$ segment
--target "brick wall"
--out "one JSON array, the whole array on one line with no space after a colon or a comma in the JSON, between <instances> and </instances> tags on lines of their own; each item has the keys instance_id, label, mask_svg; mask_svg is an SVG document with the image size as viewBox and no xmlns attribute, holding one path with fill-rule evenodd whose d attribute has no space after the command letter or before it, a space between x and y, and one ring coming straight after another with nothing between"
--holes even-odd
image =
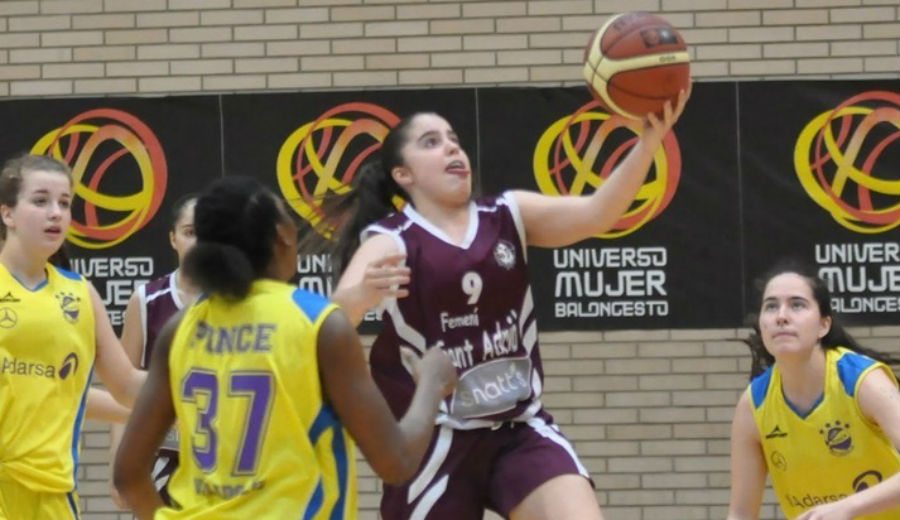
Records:
<instances>
[{"instance_id":1,"label":"brick wall","mask_svg":"<svg viewBox=\"0 0 900 520\"><path fill-rule=\"evenodd\" d=\"M722 520L726 516L729 492L729 435L734 406L748 381L750 365L746 347L739 341L748 331L740 329L579 332L544 333L540 337L546 375L544 401L595 480L599 500L608 520ZM117 512L107 494L107 426L89 421L86 425L80 484L86 507L85 520L125 520L131 517ZM855 328L850 330L865 346L900 355L900 326ZM359 462L360 520L375 519L381 484L363 460ZM784 519L771 492L767 492L760 520Z\"/></svg>"},{"instance_id":2,"label":"brick wall","mask_svg":"<svg viewBox=\"0 0 900 520\"><path fill-rule=\"evenodd\" d=\"M306 89L485 84L554 84L578 82L582 48L589 35L609 14L633 8L661 12L680 29L691 46L694 76L701 80L785 77L897 77L900 70L900 9L896 0L620 0L462 1L296 0L5 0L0 3L0 96L136 94L277 89Z\"/></svg>"},{"instance_id":3,"label":"brick wall","mask_svg":"<svg viewBox=\"0 0 900 520\"><path fill-rule=\"evenodd\" d=\"M897 0L555 0L534 1L287 0L1 0L0 5L0 97L130 95L308 89L342 89L512 84L554 85L579 83L582 48L592 30L612 13L638 9L660 12L681 30L691 47L695 80L814 78L900 78L900 7ZM608 518L614 520L723 519L728 501L728 433L733 407L746 381L750 361L738 339L745 331L716 329L542 334L547 379L545 401L593 474ZM89 422L85 430L80 485L88 520L126 519L107 498L107 427ZM856 329L866 345L900 353L900 326ZM365 464L360 466L361 518L375 518L379 484ZM762 518L780 518L769 494Z\"/></svg>"}]
</instances>

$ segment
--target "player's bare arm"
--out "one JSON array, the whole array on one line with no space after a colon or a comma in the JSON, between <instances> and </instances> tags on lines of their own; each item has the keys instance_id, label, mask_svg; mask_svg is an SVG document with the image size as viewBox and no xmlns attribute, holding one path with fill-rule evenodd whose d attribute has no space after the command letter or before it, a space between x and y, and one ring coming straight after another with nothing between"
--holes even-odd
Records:
<instances>
[{"instance_id":1,"label":"player's bare arm","mask_svg":"<svg viewBox=\"0 0 900 520\"><path fill-rule=\"evenodd\" d=\"M151 471L158 449L175 420L175 414L169 382L169 372L168 357L172 339L182 316L180 312L168 322L157 340L153 354L153 359L146 383L140 392L132 415L124 432L114 465L113 478L115 487L140 520L152 519L155 511L164 505L151 479Z\"/></svg>"}]
</instances>

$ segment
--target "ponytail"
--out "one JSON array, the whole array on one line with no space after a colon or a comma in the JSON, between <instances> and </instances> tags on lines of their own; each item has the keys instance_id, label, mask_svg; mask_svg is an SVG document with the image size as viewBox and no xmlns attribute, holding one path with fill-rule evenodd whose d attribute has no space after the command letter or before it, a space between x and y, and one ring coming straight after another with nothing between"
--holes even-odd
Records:
<instances>
[{"instance_id":1,"label":"ponytail","mask_svg":"<svg viewBox=\"0 0 900 520\"><path fill-rule=\"evenodd\" d=\"M335 276L339 277L360 245L360 235L368 225L382 219L396 210L393 201L396 195L406 200L406 195L387 172L382 167L380 160L372 160L362 166L354 179L350 190L343 194L330 195L324 199L321 206L322 218L316 226L317 233L307 234L300 246L301 253L327 253L331 255ZM331 239L322 238L331 235Z\"/></svg>"},{"instance_id":2,"label":"ponytail","mask_svg":"<svg viewBox=\"0 0 900 520\"><path fill-rule=\"evenodd\" d=\"M210 294L216 293L231 299L243 299L248 293L251 285L256 276L252 266L246 255L240 250L232 245L210 242L198 242L186 255L182 267L184 274L198 286L202 292Z\"/></svg>"},{"instance_id":3,"label":"ponytail","mask_svg":"<svg viewBox=\"0 0 900 520\"><path fill-rule=\"evenodd\" d=\"M338 279L360 244L360 235L367 226L397 210L394 204L395 196L409 202L408 196L394 180L391 172L397 167L405 164L401 151L408 141L407 129L419 113L403 118L386 136L381 146L380 153L363 164L353 180L348 192L341 194L329 194L320 201L321 220L311 226L316 232L306 234L300 244L300 254L331 254L334 277Z\"/></svg>"},{"instance_id":4,"label":"ponytail","mask_svg":"<svg viewBox=\"0 0 900 520\"><path fill-rule=\"evenodd\" d=\"M231 298L240 299L248 294L253 281L264 276L273 258L273 247L276 237L276 226L284 218L274 195L255 178L240 176L228 176L214 182L197 200L195 207L194 221L197 243L188 253L183 262L184 273L206 293L219 294Z\"/></svg>"}]
</instances>

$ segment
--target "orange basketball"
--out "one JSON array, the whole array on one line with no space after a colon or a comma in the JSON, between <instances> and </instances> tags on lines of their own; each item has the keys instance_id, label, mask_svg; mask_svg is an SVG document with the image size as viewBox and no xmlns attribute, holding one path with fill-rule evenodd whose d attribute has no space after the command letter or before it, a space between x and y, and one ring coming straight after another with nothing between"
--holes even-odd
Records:
<instances>
[{"instance_id":1,"label":"orange basketball","mask_svg":"<svg viewBox=\"0 0 900 520\"><path fill-rule=\"evenodd\" d=\"M681 35L663 18L646 12L629 12L613 16L594 33L587 45L584 55L584 76L593 95L611 112L633 119L641 119L651 112L661 115L665 101L671 100L674 108L680 90L687 90L690 83L690 60L686 45Z\"/></svg>"}]
</instances>

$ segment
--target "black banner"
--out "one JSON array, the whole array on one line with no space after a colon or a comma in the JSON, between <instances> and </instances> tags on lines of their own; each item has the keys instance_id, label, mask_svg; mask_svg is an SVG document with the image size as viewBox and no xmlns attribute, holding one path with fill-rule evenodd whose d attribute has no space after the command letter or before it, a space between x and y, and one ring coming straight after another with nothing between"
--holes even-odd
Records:
<instances>
[{"instance_id":1,"label":"black banner","mask_svg":"<svg viewBox=\"0 0 900 520\"><path fill-rule=\"evenodd\" d=\"M174 269L178 259L169 244L170 208L183 195L201 190L210 180L222 174L218 99L212 96L148 98L78 99L8 101L0 104L0 124L5 129L0 140L0 156L4 159L23 152L52 155L72 166L75 182L71 229L66 247L74 270L91 279L104 301L114 326L121 326L124 308L135 287Z\"/></svg>"},{"instance_id":2,"label":"black banner","mask_svg":"<svg viewBox=\"0 0 900 520\"><path fill-rule=\"evenodd\" d=\"M853 324L896 324L900 303L900 127L900 86L897 81L861 81L857 82L773 82L742 84L740 100L741 170L743 192L745 245L744 254L749 278L757 277L781 257L795 257L814 264L833 292L832 308ZM746 305L755 305L750 293Z\"/></svg>"},{"instance_id":3,"label":"black banner","mask_svg":"<svg viewBox=\"0 0 900 520\"><path fill-rule=\"evenodd\" d=\"M740 320L740 269L736 163L735 96L733 84L698 84L694 95L710 106L723 107L714 127L702 111L688 110L656 156L654 166L632 207L609 234L554 251L531 248L528 255L541 326L555 329L717 327L728 326ZM493 192L511 188L534 190L549 195L590 193L634 145L642 125L607 116L593 104L583 88L571 89L496 89L479 93L483 151L482 160L486 191ZM686 150L703 150L690 155Z\"/></svg>"},{"instance_id":4,"label":"black banner","mask_svg":"<svg viewBox=\"0 0 900 520\"><path fill-rule=\"evenodd\" d=\"M832 306L858 324L894 324L900 303L900 81L888 80L730 83L697 83L685 114L664 143L636 200L609 233L557 250L531 248L528 255L542 330L740 327L755 304L749 289L754 278L782 257L793 256L817 265L836 295ZM94 280L116 324L135 285L173 269L176 260L168 245L169 207L185 193L197 191L219 174L254 174L283 195L300 217L315 221L315 199L328 192L344 190L364 160L374 154L389 128L411 113L428 110L446 117L458 133L476 171L476 191L493 194L509 189L527 189L551 195L591 193L631 148L642 130L639 125L608 116L582 88L484 88L90 99L0 101L0 154L4 159L20 151L55 154L73 166L77 183L69 246L75 269ZM298 285L329 294L331 268L328 258L298 258Z\"/></svg>"}]
</instances>

